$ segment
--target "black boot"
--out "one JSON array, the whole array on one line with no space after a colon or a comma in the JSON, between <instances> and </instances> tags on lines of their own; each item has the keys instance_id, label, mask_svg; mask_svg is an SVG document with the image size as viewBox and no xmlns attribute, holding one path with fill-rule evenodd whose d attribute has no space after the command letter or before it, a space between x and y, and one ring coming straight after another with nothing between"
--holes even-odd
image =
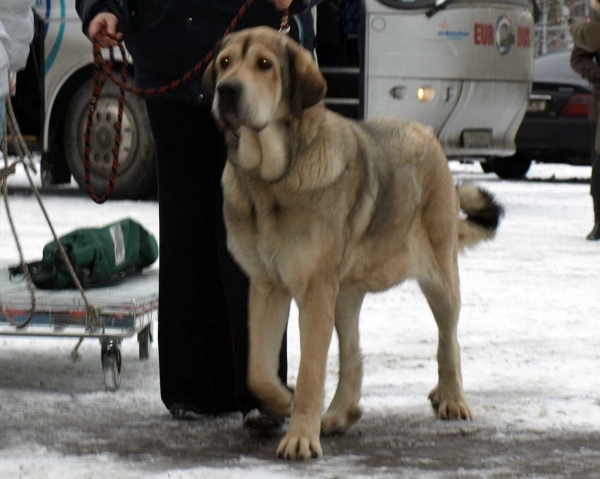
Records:
<instances>
[{"instance_id":1,"label":"black boot","mask_svg":"<svg viewBox=\"0 0 600 479\"><path fill-rule=\"evenodd\" d=\"M592 241L596 241L600 240L600 218L596 217L595 223L593 228L586 238L588 240Z\"/></svg>"},{"instance_id":2,"label":"black boot","mask_svg":"<svg viewBox=\"0 0 600 479\"><path fill-rule=\"evenodd\" d=\"M600 199L597 194L593 196L594 211L595 223L593 228L586 238L587 240L594 241L600 240Z\"/></svg>"}]
</instances>

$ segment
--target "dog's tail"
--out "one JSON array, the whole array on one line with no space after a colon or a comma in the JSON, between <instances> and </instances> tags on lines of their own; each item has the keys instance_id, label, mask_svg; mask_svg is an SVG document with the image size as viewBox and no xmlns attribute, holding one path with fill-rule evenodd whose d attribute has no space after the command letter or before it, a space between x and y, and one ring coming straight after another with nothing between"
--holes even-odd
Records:
<instances>
[{"instance_id":1,"label":"dog's tail","mask_svg":"<svg viewBox=\"0 0 600 479\"><path fill-rule=\"evenodd\" d=\"M489 192L470 183L462 182L456 187L460 202L460 207L466 218L460 220L458 233L459 245L461 250L467 247L471 247L482 241L493 239L498 228L500 221L504 214L504 208L495 199L494 195Z\"/></svg>"}]
</instances>

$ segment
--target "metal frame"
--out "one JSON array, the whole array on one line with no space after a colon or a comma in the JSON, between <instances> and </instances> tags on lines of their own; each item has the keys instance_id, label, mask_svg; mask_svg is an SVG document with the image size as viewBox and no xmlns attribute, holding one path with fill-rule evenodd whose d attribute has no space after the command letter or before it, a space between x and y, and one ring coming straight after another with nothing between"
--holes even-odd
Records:
<instances>
[{"instance_id":1,"label":"metal frame","mask_svg":"<svg viewBox=\"0 0 600 479\"><path fill-rule=\"evenodd\" d=\"M106 389L114 391L120 387L121 359L120 346L123 339L137 334L140 345L140 359L147 359L149 355L149 343L152 339L152 324L158 314L158 269L145 272L129 275L114 281L110 286L85 290L89 300L97 309L98 313L96 318L88 311L78 290L64 290L58 291L36 290L36 307L33 319L27 327L20 329L12 325L0 314L0 335L93 338L99 339L101 344L101 358L104 371ZM31 298L25 282L21 280L11 280L7 270L0 270L0 288L5 309L16 321L23 321L28 315L31 308Z\"/></svg>"}]
</instances>

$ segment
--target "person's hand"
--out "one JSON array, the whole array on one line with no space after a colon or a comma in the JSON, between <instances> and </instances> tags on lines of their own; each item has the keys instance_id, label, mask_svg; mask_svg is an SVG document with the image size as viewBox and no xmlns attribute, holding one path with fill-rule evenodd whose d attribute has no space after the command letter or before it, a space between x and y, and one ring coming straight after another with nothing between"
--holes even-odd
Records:
<instances>
[{"instance_id":1,"label":"person's hand","mask_svg":"<svg viewBox=\"0 0 600 479\"><path fill-rule=\"evenodd\" d=\"M88 29L88 35L92 42L99 31L104 31L107 33L116 35L117 39L121 40L123 36L121 32L117 32L118 19L114 14L106 12L100 13L95 16L90 23ZM117 41L105 36L100 41L100 46L106 47L119 45Z\"/></svg>"},{"instance_id":2,"label":"person's hand","mask_svg":"<svg viewBox=\"0 0 600 479\"><path fill-rule=\"evenodd\" d=\"M268 0L273 4L274 4L277 10L281 11L285 10L289 8L292 2L292 0Z\"/></svg>"}]
</instances>

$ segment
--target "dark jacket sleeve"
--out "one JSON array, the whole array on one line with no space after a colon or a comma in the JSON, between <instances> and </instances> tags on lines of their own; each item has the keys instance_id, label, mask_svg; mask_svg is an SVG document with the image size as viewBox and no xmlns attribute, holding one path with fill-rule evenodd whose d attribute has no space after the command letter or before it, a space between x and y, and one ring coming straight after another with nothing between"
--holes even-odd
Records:
<instances>
[{"instance_id":1,"label":"dark jacket sleeve","mask_svg":"<svg viewBox=\"0 0 600 479\"><path fill-rule=\"evenodd\" d=\"M114 14L118 20L118 30L126 34L131 24L132 14L133 9L132 0L76 0L76 9L78 14L82 21L82 31L87 35L90 22L97 14L104 12L109 12Z\"/></svg>"},{"instance_id":2,"label":"dark jacket sleeve","mask_svg":"<svg viewBox=\"0 0 600 479\"><path fill-rule=\"evenodd\" d=\"M600 67L594 60L595 54L587 51L575 45L573 48L570 59L570 63L573 70L592 83L600 83Z\"/></svg>"},{"instance_id":3,"label":"dark jacket sleeve","mask_svg":"<svg viewBox=\"0 0 600 479\"><path fill-rule=\"evenodd\" d=\"M322 2L324 0L293 0L291 5L289 9L291 15L302 13L306 12L306 11Z\"/></svg>"}]
</instances>

